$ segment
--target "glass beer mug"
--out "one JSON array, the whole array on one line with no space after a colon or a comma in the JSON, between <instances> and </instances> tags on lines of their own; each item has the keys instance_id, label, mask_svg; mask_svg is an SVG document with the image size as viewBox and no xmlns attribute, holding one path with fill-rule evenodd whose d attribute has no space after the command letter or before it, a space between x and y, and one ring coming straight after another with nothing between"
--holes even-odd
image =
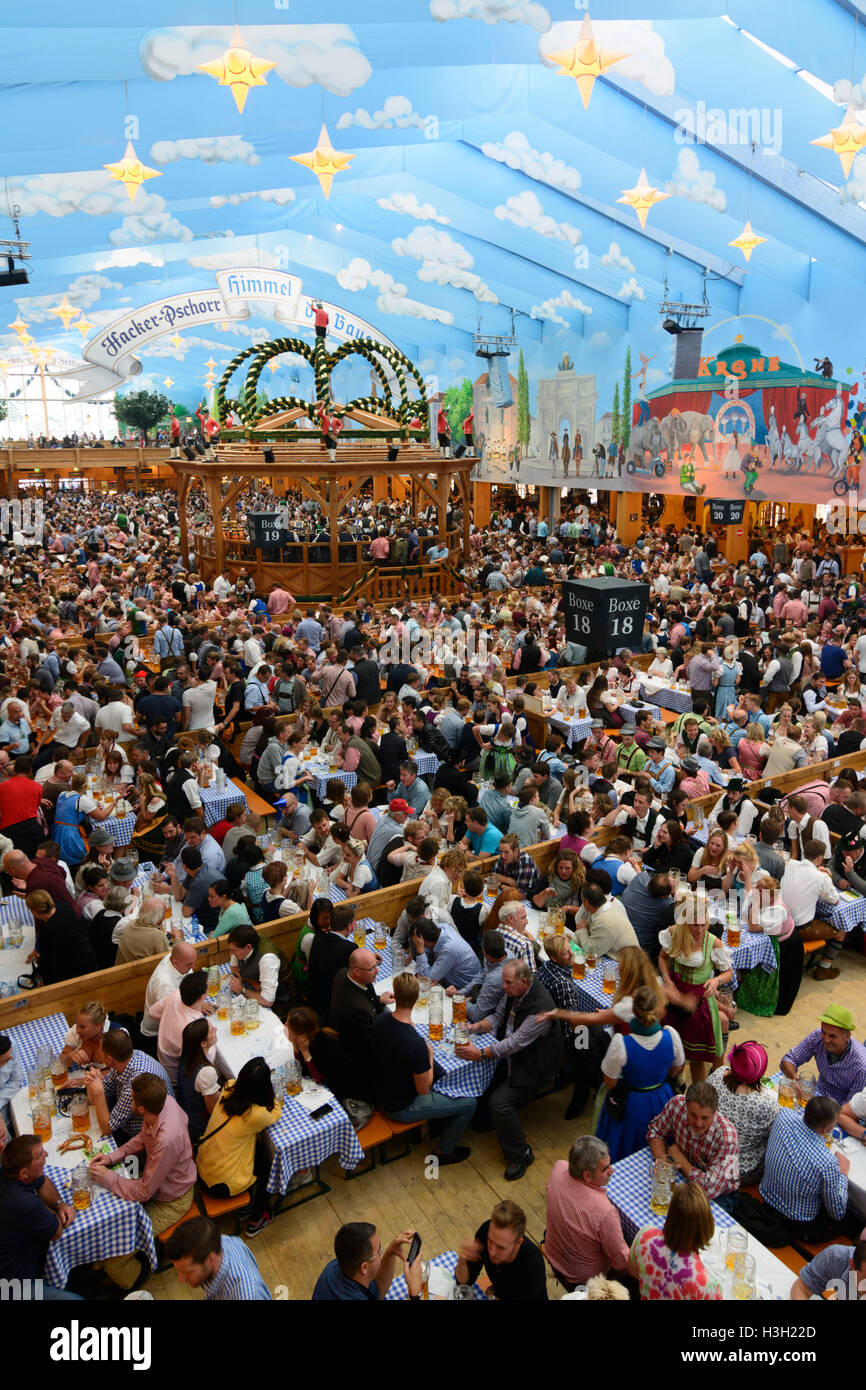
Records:
<instances>
[{"instance_id":1,"label":"glass beer mug","mask_svg":"<svg viewBox=\"0 0 866 1390\"><path fill-rule=\"evenodd\" d=\"M37 1050L36 1057L37 1067L41 1076L46 1079L50 1074L51 1061L52 1057L51 1050L47 1044L41 1044Z\"/></svg>"},{"instance_id":2,"label":"glass beer mug","mask_svg":"<svg viewBox=\"0 0 866 1390\"><path fill-rule=\"evenodd\" d=\"M674 1180L675 1170L673 1163L667 1158L659 1158L653 1166L650 1208L653 1213L659 1216L666 1216L670 1205L671 1195Z\"/></svg>"},{"instance_id":3,"label":"glass beer mug","mask_svg":"<svg viewBox=\"0 0 866 1390\"><path fill-rule=\"evenodd\" d=\"M441 999L430 997L428 1021L429 1025L429 1034L431 1042L441 1042L443 1036L444 1020L444 1010Z\"/></svg>"},{"instance_id":4,"label":"glass beer mug","mask_svg":"<svg viewBox=\"0 0 866 1390\"><path fill-rule=\"evenodd\" d=\"M230 1032L232 1036L237 1036L242 1035L246 1032L245 1023L245 1016L246 1000L241 996L233 996L230 1008Z\"/></svg>"},{"instance_id":5,"label":"glass beer mug","mask_svg":"<svg viewBox=\"0 0 866 1390\"><path fill-rule=\"evenodd\" d=\"M229 988L221 987L217 997L217 1017L219 1021L226 1021L229 1017L231 1002L231 994Z\"/></svg>"},{"instance_id":6,"label":"glass beer mug","mask_svg":"<svg viewBox=\"0 0 866 1390\"><path fill-rule=\"evenodd\" d=\"M286 1094L290 1096L296 1096L302 1093L302 1077L300 1064L295 1058L291 1058L284 1065L285 1086Z\"/></svg>"},{"instance_id":7,"label":"glass beer mug","mask_svg":"<svg viewBox=\"0 0 866 1390\"><path fill-rule=\"evenodd\" d=\"M597 949L588 942L585 951L586 968L589 973L596 971L598 963Z\"/></svg>"},{"instance_id":8,"label":"glass beer mug","mask_svg":"<svg viewBox=\"0 0 866 1390\"><path fill-rule=\"evenodd\" d=\"M606 960L603 965L603 976L602 983L603 993L607 995L615 995L618 976L618 968L616 962Z\"/></svg>"},{"instance_id":9,"label":"glass beer mug","mask_svg":"<svg viewBox=\"0 0 866 1390\"><path fill-rule=\"evenodd\" d=\"M220 973L218 967L212 966L208 971L207 995L211 998L217 997L220 992Z\"/></svg>"},{"instance_id":10,"label":"glass beer mug","mask_svg":"<svg viewBox=\"0 0 866 1390\"><path fill-rule=\"evenodd\" d=\"M427 1008L430 1001L430 996L431 982L429 977L419 976L419 995L417 1005L420 1008Z\"/></svg>"},{"instance_id":11,"label":"glass beer mug","mask_svg":"<svg viewBox=\"0 0 866 1390\"><path fill-rule=\"evenodd\" d=\"M10 925L8 943L10 949L16 949L22 947L24 937L23 928L20 923L14 923Z\"/></svg>"},{"instance_id":12,"label":"glass beer mug","mask_svg":"<svg viewBox=\"0 0 866 1390\"><path fill-rule=\"evenodd\" d=\"M90 1207L92 1200L92 1182L87 1164L80 1164L73 1172L71 1181L72 1199L72 1205L76 1211L84 1211Z\"/></svg>"},{"instance_id":13,"label":"glass beer mug","mask_svg":"<svg viewBox=\"0 0 866 1390\"><path fill-rule=\"evenodd\" d=\"M356 922L353 928L353 937L355 944L358 949L364 949L366 942L366 929L361 923Z\"/></svg>"},{"instance_id":14,"label":"glass beer mug","mask_svg":"<svg viewBox=\"0 0 866 1390\"><path fill-rule=\"evenodd\" d=\"M374 926L374 938L373 942L375 950L382 951L386 950L388 937L387 928L385 923L377 921Z\"/></svg>"},{"instance_id":15,"label":"glass beer mug","mask_svg":"<svg viewBox=\"0 0 866 1390\"><path fill-rule=\"evenodd\" d=\"M257 1000L250 998L245 1001L244 1023L245 1027L245 1032L249 1033L257 1030L259 1026L259 1005Z\"/></svg>"},{"instance_id":16,"label":"glass beer mug","mask_svg":"<svg viewBox=\"0 0 866 1390\"><path fill-rule=\"evenodd\" d=\"M459 992L452 995L452 1019L455 1023L466 1022L466 1015L467 1003L465 994Z\"/></svg>"},{"instance_id":17,"label":"glass beer mug","mask_svg":"<svg viewBox=\"0 0 866 1390\"><path fill-rule=\"evenodd\" d=\"M66 1083L68 1075L68 1065L67 1060L60 1055L52 1059L50 1066L51 1081L55 1088L62 1088Z\"/></svg>"},{"instance_id":18,"label":"glass beer mug","mask_svg":"<svg viewBox=\"0 0 866 1390\"><path fill-rule=\"evenodd\" d=\"M90 1120L90 1105L86 1093L78 1093L71 1099L69 1112L72 1120L73 1133L85 1133L89 1130Z\"/></svg>"},{"instance_id":19,"label":"glass beer mug","mask_svg":"<svg viewBox=\"0 0 866 1390\"><path fill-rule=\"evenodd\" d=\"M52 1135L52 1123L51 1108L44 1092L41 1092L33 1102L32 1113L33 1131L35 1136L44 1142L50 1139Z\"/></svg>"},{"instance_id":20,"label":"glass beer mug","mask_svg":"<svg viewBox=\"0 0 866 1390\"><path fill-rule=\"evenodd\" d=\"M572 955L572 978L575 980L581 980L585 978L586 968L586 958L583 952L579 950Z\"/></svg>"}]
</instances>

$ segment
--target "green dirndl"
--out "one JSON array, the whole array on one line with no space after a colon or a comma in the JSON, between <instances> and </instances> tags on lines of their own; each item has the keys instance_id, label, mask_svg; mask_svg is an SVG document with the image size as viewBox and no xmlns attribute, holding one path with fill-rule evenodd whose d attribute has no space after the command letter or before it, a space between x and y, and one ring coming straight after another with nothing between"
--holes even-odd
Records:
<instances>
[{"instance_id":1,"label":"green dirndl","mask_svg":"<svg viewBox=\"0 0 866 1390\"><path fill-rule=\"evenodd\" d=\"M775 1014L779 991L779 967L780 955L778 938L772 935L770 939L773 949L777 968L770 974L761 966L746 971L741 975L736 997L738 1007L754 1015L761 1017L770 1017Z\"/></svg>"}]
</instances>

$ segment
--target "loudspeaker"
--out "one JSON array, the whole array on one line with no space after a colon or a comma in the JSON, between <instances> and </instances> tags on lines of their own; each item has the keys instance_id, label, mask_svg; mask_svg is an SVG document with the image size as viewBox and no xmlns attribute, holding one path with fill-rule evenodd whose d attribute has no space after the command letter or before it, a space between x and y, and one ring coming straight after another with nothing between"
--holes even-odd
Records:
<instances>
[{"instance_id":1,"label":"loudspeaker","mask_svg":"<svg viewBox=\"0 0 866 1390\"><path fill-rule=\"evenodd\" d=\"M387 461L394 461L398 458L399 452L399 447L395 446L389 446L387 453Z\"/></svg>"},{"instance_id":2,"label":"loudspeaker","mask_svg":"<svg viewBox=\"0 0 866 1390\"><path fill-rule=\"evenodd\" d=\"M273 448L269 447L264 447L263 452L263 459L266 464L275 464L275 456Z\"/></svg>"},{"instance_id":3,"label":"loudspeaker","mask_svg":"<svg viewBox=\"0 0 866 1390\"><path fill-rule=\"evenodd\" d=\"M193 461L198 457L196 449L193 447L185 444L182 448L182 452L185 458L189 461Z\"/></svg>"},{"instance_id":4,"label":"loudspeaker","mask_svg":"<svg viewBox=\"0 0 866 1390\"><path fill-rule=\"evenodd\" d=\"M465 444L459 444L453 451L453 457L457 458L461 458L466 452L466 448Z\"/></svg>"}]
</instances>

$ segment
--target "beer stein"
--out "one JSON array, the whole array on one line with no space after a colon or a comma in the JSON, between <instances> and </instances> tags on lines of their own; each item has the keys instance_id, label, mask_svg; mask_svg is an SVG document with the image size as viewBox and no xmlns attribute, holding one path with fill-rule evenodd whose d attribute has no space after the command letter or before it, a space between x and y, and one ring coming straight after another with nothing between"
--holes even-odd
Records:
<instances>
[{"instance_id":1,"label":"beer stein","mask_svg":"<svg viewBox=\"0 0 866 1390\"><path fill-rule=\"evenodd\" d=\"M471 1037L468 1022L464 1019L460 1020L454 1019L454 1042L455 1046L467 1045L470 1041Z\"/></svg>"},{"instance_id":2,"label":"beer stein","mask_svg":"<svg viewBox=\"0 0 866 1390\"><path fill-rule=\"evenodd\" d=\"M595 971L598 965L598 957L596 949L588 942L585 951L586 970L591 973Z\"/></svg>"},{"instance_id":3,"label":"beer stein","mask_svg":"<svg viewBox=\"0 0 866 1390\"><path fill-rule=\"evenodd\" d=\"M428 1019L429 1034L431 1042L441 1042L443 1036L444 1018L444 1011L442 1001L431 996L429 1004Z\"/></svg>"},{"instance_id":4,"label":"beer stein","mask_svg":"<svg viewBox=\"0 0 866 1390\"><path fill-rule=\"evenodd\" d=\"M377 921L374 926L373 941L375 951L384 951L387 946L388 936L386 924Z\"/></svg>"},{"instance_id":5,"label":"beer stein","mask_svg":"<svg viewBox=\"0 0 866 1390\"><path fill-rule=\"evenodd\" d=\"M735 1299L743 1301L753 1300L756 1295L756 1266L755 1257L747 1253L738 1253L735 1258L732 1293Z\"/></svg>"},{"instance_id":6,"label":"beer stein","mask_svg":"<svg viewBox=\"0 0 866 1390\"><path fill-rule=\"evenodd\" d=\"M669 1158L660 1158L653 1165L650 1207L654 1214L661 1216L666 1216L670 1205L671 1195L675 1173L675 1167Z\"/></svg>"},{"instance_id":7,"label":"beer stein","mask_svg":"<svg viewBox=\"0 0 866 1390\"><path fill-rule=\"evenodd\" d=\"M794 1108L795 1102L795 1086L793 1080L784 1076L780 1079L779 1086L779 1106L782 1108Z\"/></svg>"},{"instance_id":8,"label":"beer stein","mask_svg":"<svg viewBox=\"0 0 866 1390\"><path fill-rule=\"evenodd\" d=\"M455 1023L466 1021L466 1011L467 1003L465 994L457 992L452 997L452 1018Z\"/></svg>"},{"instance_id":9,"label":"beer stein","mask_svg":"<svg viewBox=\"0 0 866 1390\"><path fill-rule=\"evenodd\" d=\"M259 1026L259 1005L257 999L251 998L245 1001L245 1009L244 1016L245 1032L250 1033L256 1031Z\"/></svg>"},{"instance_id":10,"label":"beer stein","mask_svg":"<svg viewBox=\"0 0 866 1390\"><path fill-rule=\"evenodd\" d=\"M366 942L366 929L361 923L356 922L353 928L353 937L355 944L358 949L364 949Z\"/></svg>"},{"instance_id":11,"label":"beer stein","mask_svg":"<svg viewBox=\"0 0 866 1390\"><path fill-rule=\"evenodd\" d=\"M45 1142L52 1137L52 1117L50 1104L44 1092L40 1092L33 1102L32 1109L32 1115L33 1131L35 1136Z\"/></svg>"},{"instance_id":12,"label":"beer stein","mask_svg":"<svg viewBox=\"0 0 866 1390\"><path fill-rule=\"evenodd\" d=\"M72 1198L72 1205L76 1211L85 1211L90 1207L92 1200L92 1182L87 1164L82 1164L74 1169L71 1182Z\"/></svg>"},{"instance_id":13,"label":"beer stein","mask_svg":"<svg viewBox=\"0 0 866 1390\"><path fill-rule=\"evenodd\" d=\"M302 1090L302 1076L300 1063L295 1058L291 1058L284 1065L285 1089L287 1095L294 1096L301 1094Z\"/></svg>"},{"instance_id":14,"label":"beer stein","mask_svg":"<svg viewBox=\"0 0 866 1390\"><path fill-rule=\"evenodd\" d=\"M246 1030L245 1023L245 1015L246 1001L243 996L237 995L232 998L230 1009L230 1032L232 1036L238 1036L244 1034Z\"/></svg>"},{"instance_id":15,"label":"beer stein","mask_svg":"<svg viewBox=\"0 0 866 1390\"><path fill-rule=\"evenodd\" d=\"M70 1101L69 1108L74 1133L85 1133L89 1130L90 1120L90 1105L86 1093L80 1092L74 1095Z\"/></svg>"},{"instance_id":16,"label":"beer stein","mask_svg":"<svg viewBox=\"0 0 866 1390\"><path fill-rule=\"evenodd\" d=\"M582 951L578 950L573 954L572 961L572 978L575 980L584 980L586 972L586 957Z\"/></svg>"},{"instance_id":17,"label":"beer stein","mask_svg":"<svg viewBox=\"0 0 866 1390\"><path fill-rule=\"evenodd\" d=\"M419 976L419 995L417 1005L420 1008L427 1008L430 1001L430 996L431 982L428 976Z\"/></svg>"},{"instance_id":18,"label":"beer stein","mask_svg":"<svg viewBox=\"0 0 866 1390\"><path fill-rule=\"evenodd\" d=\"M738 1255L746 1253L748 1246L748 1234L744 1231L734 1228L727 1231L726 1239L726 1267L733 1271L735 1266L735 1262Z\"/></svg>"},{"instance_id":19,"label":"beer stein","mask_svg":"<svg viewBox=\"0 0 866 1390\"><path fill-rule=\"evenodd\" d=\"M407 956L404 947L400 944L392 944L391 952L392 962L392 974L395 976L403 973L406 968L407 962Z\"/></svg>"},{"instance_id":20,"label":"beer stein","mask_svg":"<svg viewBox=\"0 0 866 1390\"><path fill-rule=\"evenodd\" d=\"M221 979L219 969L215 966L211 966L208 970L207 996L213 999L219 995Z\"/></svg>"},{"instance_id":21,"label":"beer stein","mask_svg":"<svg viewBox=\"0 0 866 1390\"><path fill-rule=\"evenodd\" d=\"M36 1057L37 1067L41 1076L45 1078L50 1076L50 1072L52 1056L51 1050L49 1046L45 1044L41 1044L37 1050Z\"/></svg>"},{"instance_id":22,"label":"beer stein","mask_svg":"<svg viewBox=\"0 0 866 1390\"><path fill-rule=\"evenodd\" d=\"M20 948L23 944L23 928L20 923L12 923L9 928L8 945L10 949L15 949Z\"/></svg>"},{"instance_id":23,"label":"beer stein","mask_svg":"<svg viewBox=\"0 0 866 1390\"><path fill-rule=\"evenodd\" d=\"M231 992L226 986L221 987L217 996L217 1017L219 1021L226 1021L229 1017L231 1002Z\"/></svg>"},{"instance_id":24,"label":"beer stein","mask_svg":"<svg viewBox=\"0 0 866 1390\"><path fill-rule=\"evenodd\" d=\"M615 994L618 977L618 967L615 961L605 960L603 964L603 978L602 983L603 993L611 996Z\"/></svg>"},{"instance_id":25,"label":"beer stein","mask_svg":"<svg viewBox=\"0 0 866 1390\"><path fill-rule=\"evenodd\" d=\"M51 1081L55 1088L62 1088L66 1083L68 1075L68 1065L66 1059L59 1055L52 1059L50 1066Z\"/></svg>"}]
</instances>

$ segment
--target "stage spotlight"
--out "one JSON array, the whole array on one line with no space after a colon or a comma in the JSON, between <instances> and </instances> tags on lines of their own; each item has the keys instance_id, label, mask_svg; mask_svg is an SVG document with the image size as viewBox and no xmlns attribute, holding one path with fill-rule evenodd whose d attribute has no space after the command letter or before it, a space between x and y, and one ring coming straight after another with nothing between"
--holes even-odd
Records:
<instances>
[{"instance_id":1,"label":"stage spotlight","mask_svg":"<svg viewBox=\"0 0 866 1390\"><path fill-rule=\"evenodd\" d=\"M678 335L681 331L681 326L675 319L669 318L664 320L662 326L664 331L672 335Z\"/></svg>"},{"instance_id":2,"label":"stage spotlight","mask_svg":"<svg viewBox=\"0 0 866 1390\"><path fill-rule=\"evenodd\" d=\"M29 283L29 277L26 268L16 269L12 256L6 258L7 270L0 272L0 287L16 286Z\"/></svg>"}]
</instances>

